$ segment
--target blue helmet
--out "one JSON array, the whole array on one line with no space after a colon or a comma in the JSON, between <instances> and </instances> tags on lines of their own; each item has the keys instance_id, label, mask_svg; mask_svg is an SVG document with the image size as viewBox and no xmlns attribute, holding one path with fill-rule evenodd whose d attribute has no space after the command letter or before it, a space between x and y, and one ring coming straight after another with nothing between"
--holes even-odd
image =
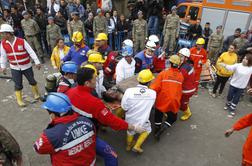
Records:
<instances>
[{"instance_id":1,"label":"blue helmet","mask_svg":"<svg viewBox=\"0 0 252 166\"><path fill-rule=\"evenodd\" d=\"M78 69L78 65L74 62L72 61L68 61L64 63L63 64L61 68L61 70L65 73L72 73L76 74Z\"/></svg>"},{"instance_id":2,"label":"blue helmet","mask_svg":"<svg viewBox=\"0 0 252 166\"><path fill-rule=\"evenodd\" d=\"M42 104L41 108L46 109L52 112L58 113L62 114L60 113L66 113L71 110L72 107L69 99L64 93L58 93L52 92L54 93L49 93L49 95L47 97L46 101Z\"/></svg>"},{"instance_id":3,"label":"blue helmet","mask_svg":"<svg viewBox=\"0 0 252 166\"><path fill-rule=\"evenodd\" d=\"M133 48L129 46L124 46L122 49L122 56L133 56Z\"/></svg>"}]
</instances>

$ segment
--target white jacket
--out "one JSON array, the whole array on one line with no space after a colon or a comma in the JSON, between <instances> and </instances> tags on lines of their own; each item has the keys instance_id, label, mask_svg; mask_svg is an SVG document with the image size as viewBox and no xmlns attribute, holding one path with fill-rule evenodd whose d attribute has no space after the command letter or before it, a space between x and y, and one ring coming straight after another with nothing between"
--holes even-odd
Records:
<instances>
[{"instance_id":1,"label":"white jacket","mask_svg":"<svg viewBox=\"0 0 252 166\"><path fill-rule=\"evenodd\" d=\"M117 84L123 80L124 80L130 77L134 76L135 69L135 65L136 63L134 59L132 57L132 61L130 65L125 59L124 57L123 59L121 59L118 63L116 67L116 84Z\"/></svg>"},{"instance_id":2,"label":"white jacket","mask_svg":"<svg viewBox=\"0 0 252 166\"><path fill-rule=\"evenodd\" d=\"M106 89L103 84L104 76L103 70L99 70L99 74L96 78L96 93L98 94L99 98L102 98L102 92L105 92L106 90Z\"/></svg>"},{"instance_id":3,"label":"white jacket","mask_svg":"<svg viewBox=\"0 0 252 166\"><path fill-rule=\"evenodd\" d=\"M156 93L154 90L150 89L146 86L141 85L137 85L137 87L129 88L125 91L124 95L121 102L121 106L125 111L125 120L130 124L137 125L141 126L145 128L145 126L150 126L149 118L151 110L155 102L156 98ZM152 130L150 129L152 128L148 129L146 130ZM147 131L150 132L152 131Z\"/></svg>"}]
</instances>

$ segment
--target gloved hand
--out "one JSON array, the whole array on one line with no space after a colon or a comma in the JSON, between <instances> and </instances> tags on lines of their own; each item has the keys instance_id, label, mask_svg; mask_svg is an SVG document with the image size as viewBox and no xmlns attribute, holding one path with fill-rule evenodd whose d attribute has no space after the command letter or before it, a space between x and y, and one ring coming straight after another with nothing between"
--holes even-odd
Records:
<instances>
[{"instance_id":1,"label":"gloved hand","mask_svg":"<svg viewBox=\"0 0 252 166\"><path fill-rule=\"evenodd\" d=\"M129 124L128 126L128 130L132 130L138 133L141 133L145 131L145 129L140 126L137 125L133 125Z\"/></svg>"}]
</instances>

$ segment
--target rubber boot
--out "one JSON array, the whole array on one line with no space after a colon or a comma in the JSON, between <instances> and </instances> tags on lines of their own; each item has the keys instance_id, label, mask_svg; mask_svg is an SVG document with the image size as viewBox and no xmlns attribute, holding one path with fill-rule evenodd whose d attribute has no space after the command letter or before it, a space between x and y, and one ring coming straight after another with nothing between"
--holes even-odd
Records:
<instances>
[{"instance_id":1,"label":"rubber boot","mask_svg":"<svg viewBox=\"0 0 252 166\"><path fill-rule=\"evenodd\" d=\"M133 143L134 137L134 135L131 135L127 134L127 144L126 151L130 151L134 145Z\"/></svg>"},{"instance_id":2,"label":"rubber boot","mask_svg":"<svg viewBox=\"0 0 252 166\"><path fill-rule=\"evenodd\" d=\"M132 150L133 151L139 153L143 153L143 149L141 149L141 146L148 136L149 134L146 132L144 132L140 134L136 143Z\"/></svg>"},{"instance_id":3,"label":"rubber boot","mask_svg":"<svg viewBox=\"0 0 252 166\"><path fill-rule=\"evenodd\" d=\"M166 129L170 127L169 125L168 127L168 125L164 123L165 124L162 124L160 129L159 130L155 135L156 140L159 141L161 136Z\"/></svg>"},{"instance_id":4,"label":"rubber boot","mask_svg":"<svg viewBox=\"0 0 252 166\"><path fill-rule=\"evenodd\" d=\"M32 92L34 96L35 101L36 100L39 100L40 99L40 95L38 90L38 86L37 85L33 85L31 86L32 88Z\"/></svg>"},{"instance_id":5,"label":"rubber boot","mask_svg":"<svg viewBox=\"0 0 252 166\"><path fill-rule=\"evenodd\" d=\"M20 91L15 91L15 93L18 105L21 107L25 107L26 105L23 101L22 96L22 92Z\"/></svg>"},{"instance_id":6,"label":"rubber boot","mask_svg":"<svg viewBox=\"0 0 252 166\"><path fill-rule=\"evenodd\" d=\"M184 114L180 119L183 121L188 120L191 116L192 114L188 105L186 112L185 110Z\"/></svg>"}]
</instances>

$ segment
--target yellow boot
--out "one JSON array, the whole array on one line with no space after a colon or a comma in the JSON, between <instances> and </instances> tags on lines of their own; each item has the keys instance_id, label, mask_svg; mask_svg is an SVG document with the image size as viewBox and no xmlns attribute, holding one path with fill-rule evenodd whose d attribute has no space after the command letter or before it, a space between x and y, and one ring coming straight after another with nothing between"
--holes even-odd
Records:
<instances>
[{"instance_id":1,"label":"yellow boot","mask_svg":"<svg viewBox=\"0 0 252 166\"><path fill-rule=\"evenodd\" d=\"M184 114L180 119L184 121L189 119L190 118L192 114L188 105L186 112L185 110Z\"/></svg>"},{"instance_id":2,"label":"yellow boot","mask_svg":"<svg viewBox=\"0 0 252 166\"><path fill-rule=\"evenodd\" d=\"M35 85L30 86L32 87L32 92L34 96L34 99L37 100L41 97L40 96L38 89L38 87L39 86Z\"/></svg>"},{"instance_id":3,"label":"yellow boot","mask_svg":"<svg viewBox=\"0 0 252 166\"><path fill-rule=\"evenodd\" d=\"M143 153L143 149L141 149L141 146L148 136L149 134L146 132L144 132L140 134L136 143L132 150L133 151L139 153Z\"/></svg>"},{"instance_id":4,"label":"yellow boot","mask_svg":"<svg viewBox=\"0 0 252 166\"><path fill-rule=\"evenodd\" d=\"M127 134L127 144L126 151L130 151L134 145L133 141L134 139L134 135L131 135Z\"/></svg>"},{"instance_id":5,"label":"yellow boot","mask_svg":"<svg viewBox=\"0 0 252 166\"><path fill-rule=\"evenodd\" d=\"M22 92L20 91L15 91L15 93L18 105L21 107L25 107L26 105L23 101L22 96Z\"/></svg>"}]
</instances>

